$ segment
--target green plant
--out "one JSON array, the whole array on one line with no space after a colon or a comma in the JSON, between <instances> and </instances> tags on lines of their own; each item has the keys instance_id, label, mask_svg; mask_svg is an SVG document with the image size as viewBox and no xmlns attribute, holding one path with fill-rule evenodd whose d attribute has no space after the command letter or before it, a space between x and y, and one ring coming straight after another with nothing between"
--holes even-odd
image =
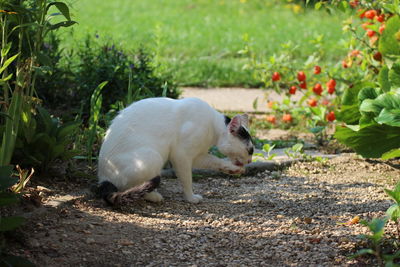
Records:
<instances>
[{"instance_id":1,"label":"green plant","mask_svg":"<svg viewBox=\"0 0 400 267\"><path fill-rule=\"evenodd\" d=\"M2 76L0 81L4 106L2 109L7 116L4 117L4 128L0 150L0 165L8 165L12 157L22 114L22 110L29 110L32 104L35 91L35 84L37 73L46 68L42 63L45 61L41 50L44 38L51 31L63 27L72 26L75 22L71 20L68 6L62 2L49 2L45 0L33 1L13 1L9 0L0 2L1 49L0 73ZM65 20L54 24L49 23L57 15L63 16ZM48 14L49 10L54 7L61 13L57 14Z\"/></svg>"},{"instance_id":2,"label":"green plant","mask_svg":"<svg viewBox=\"0 0 400 267\"><path fill-rule=\"evenodd\" d=\"M47 110L39 106L37 108L37 115L28 119L22 118L22 126L17 141L15 155L15 160L31 166L38 166L41 170L46 171L51 164L57 159L67 160L73 157L77 152L70 147L72 135L75 133L81 124L81 121L74 121L63 123L57 118L51 116ZM27 116L31 113L25 112L22 114Z\"/></svg>"},{"instance_id":3,"label":"green plant","mask_svg":"<svg viewBox=\"0 0 400 267\"><path fill-rule=\"evenodd\" d=\"M400 62L398 58L400 55L400 48L397 34L400 30L400 23L399 10L396 5L396 1L388 1L394 4L385 4L381 1L377 1L375 8L384 16L388 18L385 22L385 29L373 43L369 43L369 53L373 54L380 53L379 64L372 57L364 62L373 76L369 75L366 78L356 82L349 88L345 92L343 96L341 111L338 115L338 119L346 124L337 127L335 137L341 142L353 149L364 157L381 157L385 159L400 156L400 151L399 147L400 139L399 129L400 125L400 93L399 89ZM377 30L377 25L369 22L368 28Z\"/></svg>"},{"instance_id":4,"label":"green plant","mask_svg":"<svg viewBox=\"0 0 400 267\"><path fill-rule=\"evenodd\" d=\"M68 50L63 53L64 58L57 68L62 73L68 73L62 77L63 80L54 91L53 95L47 97L69 104L68 108L76 113L80 112L85 120L90 114L90 99L95 88L104 81L108 82L106 90L102 90L102 108L101 112L105 113L117 105L127 106L133 102L148 97L155 97L164 95L173 98L177 98L180 93L175 84L171 81L169 76L158 72L151 56L143 47L132 53L126 51L109 41L103 41L102 37L97 35L95 38L88 35L83 43L78 43L75 47ZM57 102L47 104L53 109L59 109L61 105ZM60 96L60 92L64 91L67 86L67 93ZM51 75L58 75L56 71ZM40 87L45 88L45 83ZM61 108L66 108L62 103Z\"/></svg>"},{"instance_id":5,"label":"green plant","mask_svg":"<svg viewBox=\"0 0 400 267\"><path fill-rule=\"evenodd\" d=\"M11 216L5 217L0 214L0 266L34 266L31 262L21 257L15 256L9 253L7 249L5 240L4 236L4 232L10 231L15 229L22 225L25 221L24 218L17 216ZM18 182L17 178L13 177L12 174L13 166L0 166L0 207L8 206L14 204L18 201L18 195L8 190L13 185Z\"/></svg>"},{"instance_id":6,"label":"green plant","mask_svg":"<svg viewBox=\"0 0 400 267\"><path fill-rule=\"evenodd\" d=\"M89 161L89 163L92 163L93 155L93 145L98 135L97 133L98 131L98 125L100 118L100 114L102 103L102 97L101 92L108 82L106 81L97 86L92 95L90 101L90 115L88 127L85 134L86 136L87 141L86 145L87 157Z\"/></svg>"},{"instance_id":7,"label":"green plant","mask_svg":"<svg viewBox=\"0 0 400 267\"><path fill-rule=\"evenodd\" d=\"M285 154L290 158L295 158L293 159L300 158L304 158L305 154L303 149L304 145L300 143L298 143L289 148L285 149Z\"/></svg>"},{"instance_id":8,"label":"green plant","mask_svg":"<svg viewBox=\"0 0 400 267\"><path fill-rule=\"evenodd\" d=\"M369 242L369 248L361 249L351 256L354 258L368 254L376 256L379 266L400 266L400 225L399 221L400 215L400 182L395 186L394 190L385 189L385 191L395 202L386 212L388 216L383 218L374 218L370 221L362 220L361 224L367 226L371 234L361 235L360 238L365 239ZM398 232L394 235L385 235L385 227L389 219L395 223Z\"/></svg>"},{"instance_id":9,"label":"green plant","mask_svg":"<svg viewBox=\"0 0 400 267\"><path fill-rule=\"evenodd\" d=\"M336 96L342 92L336 88L336 81L332 78L335 74L328 69L322 68L319 63L325 52L321 48L324 40L322 34L311 41L315 49L314 53L309 56L304 63L295 62L296 54L300 53L299 48L291 43L282 44L282 48L279 54L275 54L270 57L269 61L260 61L253 51L252 45L248 42L241 53L248 56L248 63L245 67L253 69L255 75L264 84L264 88L268 89L273 88L275 92L283 96L282 101L270 101L268 104L272 111L272 115L267 116L266 119L271 127L278 127L289 128L295 126L299 128L307 128L315 135L317 143L323 145L328 138L327 129L333 122L334 111L339 101ZM298 71L299 68L304 70ZM326 86L321 85L326 83Z\"/></svg>"},{"instance_id":10,"label":"green plant","mask_svg":"<svg viewBox=\"0 0 400 267\"><path fill-rule=\"evenodd\" d=\"M273 158L278 154L274 153L271 154L272 151L275 147L275 145L271 145L268 143L267 143L262 146L262 150L267 154L266 158L263 153L254 153L254 156L257 156L262 157L268 160L273 160Z\"/></svg>"}]
</instances>

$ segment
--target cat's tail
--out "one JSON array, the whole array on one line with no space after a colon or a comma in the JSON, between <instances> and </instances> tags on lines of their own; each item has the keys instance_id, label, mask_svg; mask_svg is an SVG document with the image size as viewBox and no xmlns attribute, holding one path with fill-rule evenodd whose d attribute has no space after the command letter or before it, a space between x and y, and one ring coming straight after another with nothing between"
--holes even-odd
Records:
<instances>
[{"instance_id":1,"label":"cat's tail","mask_svg":"<svg viewBox=\"0 0 400 267\"><path fill-rule=\"evenodd\" d=\"M98 188L99 196L104 199L106 203L112 206L118 206L125 199L128 201L132 201L140 198L144 196L144 194L151 192L159 186L160 182L160 176L156 176L156 177L147 182L146 182L141 185L132 188L122 192L118 192L117 187L110 182L106 181L102 182Z\"/></svg>"}]
</instances>

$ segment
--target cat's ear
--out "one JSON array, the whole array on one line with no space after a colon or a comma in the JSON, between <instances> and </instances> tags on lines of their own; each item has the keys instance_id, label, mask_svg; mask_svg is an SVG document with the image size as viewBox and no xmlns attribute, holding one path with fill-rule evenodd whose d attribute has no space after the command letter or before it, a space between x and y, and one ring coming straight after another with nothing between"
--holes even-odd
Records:
<instances>
[{"instance_id":1,"label":"cat's ear","mask_svg":"<svg viewBox=\"0 0 400 267\"><path fill-rule=\"evenodd\" d=\"M235 135L238 131L241 126L242 120L241 115L235 115L237 116L233 117L228 125L228 129L231 134Z\"/></svg>"},{"instance_id":2,"label":"cat's ear","mask_svg":"<svg viewBox=\"0 0 400 267\"><path fill-rule=\"evenodd\" d=\"M241 125L246 126L244 127L248 128L249 121L249 117L248 114L244 114L240 115L241 117Z\"/></svg>"}]
</instances>

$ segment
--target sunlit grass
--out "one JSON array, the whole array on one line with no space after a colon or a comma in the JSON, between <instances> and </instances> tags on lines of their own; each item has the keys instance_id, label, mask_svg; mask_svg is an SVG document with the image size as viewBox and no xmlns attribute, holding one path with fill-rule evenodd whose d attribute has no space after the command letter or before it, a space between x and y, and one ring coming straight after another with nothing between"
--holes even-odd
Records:
<instances>
[{"instance_id":1,"label":"sunlit grass","mask_svg":"<svg viewBox=\"0 0 400 267\"><path fill-rule=\"evenodd\" d=\"M290 41L299 46L299 53L297 58L303 60L315 49L309 42L319 35L324 34L323 47L327 56L325 60L329 61L338 59L343 50L339 43L342 34L341 27L341 17L331 16L324 12L311 10L297 14L282 6L275 6L272 1L255 0L251 1L228 0L148 0L144 1L122 0L105 1L101 0L82 0L73 3L74 15L79 24L75 29L75 39L82 39L88 34L98 34L101 39L111 39L126 48L133 49L141 45L151 49L157 53L159 61L165 65L167 70L171 72L180 85L214 86L255 86L258 82L254 80L250 72L242 70L247 58L236 53L245 46L243 35L248 35L258 56L266 59L274 53L278 54L282 43Z\"/></svg>"}]
</instances>

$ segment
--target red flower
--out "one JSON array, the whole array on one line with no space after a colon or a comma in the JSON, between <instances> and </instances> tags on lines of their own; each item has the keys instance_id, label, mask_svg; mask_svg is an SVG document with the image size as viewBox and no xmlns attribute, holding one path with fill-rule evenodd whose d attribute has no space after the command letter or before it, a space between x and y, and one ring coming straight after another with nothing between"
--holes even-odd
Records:
<instances>
[{"instance_id":1,"label":"red flower","mask_svg":"<svg viewBox=\"0 0 400 267\"><path fill-rule=\"evenodd\" d=\"M369 38L373 37L374 36L376 32L372 30L368 29L366 33Z\"/></svg>"},{"instance_id":2,"label":"red flower","mask_svg":"<svg viewBox=\"0 0 400 267\"><path fill-rule=\"evenodd\" d=\"M330 88L335 88L336 86L336 81L333 79L332 79L327 82L327 86L328 90Z\"/></svg>"},{"instance_id":3,"label":"red flower","mask_svg":"<svg viewBox=\"0 0 400 267\"><path fill-rule=\"evenodd\" d=\"M377 21L382 23L383 22L385 21L385 16L386 15L382 14L376 17L376 19Z\"/></svg>"},{"instance_id":4,"label":"red flower","mask_svg":"<svg viewBox=\"0 0 400 267\"><path fill-rule=\"evenodd\" d=\"M291 86L289 90L289 93L293 95L296 93L297 87L295 86Z\"/></svg>"},{"instance_id":5,"label":"red flower","mask_svg":"<svg viewBox=\"0 0 400 267\"><path fill-rule=\"evenodd\" d=\"M318 75L319 74L321 73L321 67L319 66L315 66L314 69L314 74Z\"/></svg>"},{"instance_id":6,"label":"red flower","mask_svg":"<svg viewBox=\"0 0 400 267\"><path fill-rule=\"evenodd\" d=\"M307 89L307 85L305 81L303 83L302 81L299 85L299 87L303 89Z\"/></svg>"},{"instance_id":7,"label":"red flower","mask_svg":"<svg viewBox=\"0 0 400 267\"><path fill-rule=\"evenodd\" d=\"M327 120L332 122L333 121L336 119L335 114L332 110L331 112L329 112L326 116L326 118Z\"/></svg>"},{"instance_id":8,"label":"red flower","mask_svg":"<svg viewBox=\"0 0 400 267\"><path fill-rule=\"evenodd\" d=\"M282 78L281 77L280 74L278 72L274 72L272 76L272 81L275 81L273 82L278 81Z\"/></svg>"},{"instance_id":9,"label":"red flower","mask_svg":"<svg viewBox=\"0 0 400 267\"><path fill-rule=\"evenodd\" d=\"M308 100L308 104L310 107L314 107L317 106L317 100L313 98Z\"/></svg>"},{"instance_id":10,"label":"red flower","mask_svg":"<svg viewBox=\"0 0 400 267\"><path fill-rule=\"evenodd\" d=\"M382 34L385 29L385 24L382 24L379 28L379 33Z\"/></svg>"},{"instance_id":11,"label":"red flower","mask_svg":"<svg viewBox=\"0 0 400 267\"><path fill-rule=\"evenodd\" d=\"M323 90L321 84L317 83L313 88L313 92L318 95L322 95L321 94Z\"/></svg>"},{"instance_id":12,"label":"red flower","mask_svg":"<svg viewBox=\"0 0 400 267\"><path fill-rule=\"evenodd\" d=\"M303 82L306 80L306 76L304 72L303 71L299 71L297 74L297 77L298 81Z\"/></svg>"},{"instance_id":13,"label":"red flower","mask_svg":"<svg viewBox=\"0 0 400 267\"><path fill-rule=\"evenodd\" d=\"M377 17L377 11L375 10L369 10L365 12L365 17L372 20L372 18L373 20L376 15Z\"/></svg>"}]
</instances>

